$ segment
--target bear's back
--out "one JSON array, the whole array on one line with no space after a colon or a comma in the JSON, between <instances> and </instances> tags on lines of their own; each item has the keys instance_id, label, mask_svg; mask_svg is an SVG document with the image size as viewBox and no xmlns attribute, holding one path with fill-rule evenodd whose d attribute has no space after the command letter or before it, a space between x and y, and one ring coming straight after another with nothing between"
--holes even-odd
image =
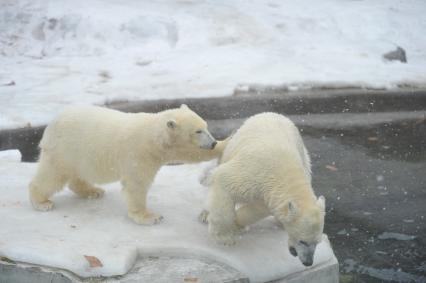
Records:
<instances>
[{"instance_id":1,"label":"bear's back","mask_svg":"<svg viewBox=\"0 0 426 283\"><path fill-rule=\"evenodd\" d=\"M104 137L107 131L113 131L124 125L126 114L118 111L100 107L92 106L73 106L67 108L52 121L45 130L40 146L42 148L49 147L49 144L53 143L57 144L61 139L67 139L67 144L71 141L84 139L93 136Z\"/></svg>"},{"instance_id":2,"label":"bear's back","mask_svg":"<svg viewBox=\"0 0 426 283\"><path fill-rule=\"evenodd\" d=\"M255 154L259 157L273 155L277 152L293 152L297 146L300 135L297 129L291 120L279 114L273 113L262 113L251 117L239 128L228 143L224 152L222 159L224 162L236 155L251 155Z\"/></svg>"}]
</instances>

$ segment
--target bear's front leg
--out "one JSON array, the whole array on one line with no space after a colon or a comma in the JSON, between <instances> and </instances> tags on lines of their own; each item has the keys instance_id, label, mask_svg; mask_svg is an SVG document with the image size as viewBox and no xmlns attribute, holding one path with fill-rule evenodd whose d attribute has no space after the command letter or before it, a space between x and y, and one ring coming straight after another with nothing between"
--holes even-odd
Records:
<instances>
[{"instance_id":1,"label":"bear's front leg","mask_svg":"<svg viewBox=\"0 0 426 283\"><path fill-rule=\"evenodd\" d=\"M235 203L229 193L219 186L211 186L209 193L209 211L203 214L208 217L207 218L209 234L220 244L227 245L235 245L235 235L239 230L235 222L236 217L235 210Z\"/></svg>"},{"instance_id":2,"label":"bear's front leg","mask_svg":"<svg viewBox=\"0 0 426 283\"><path fill-rule=\"evenodd\" d=\"M132 220L138 224L147 225L151 225L159 223L163 218L161 215L151 212L147 209L146 202L147 194L151 183L154 177L149 178L146 174L143 180L138 178L137 180L130 178L122 179L123 191L127 203L128 211L128 215Z\"/></svg>"}]
</instances>

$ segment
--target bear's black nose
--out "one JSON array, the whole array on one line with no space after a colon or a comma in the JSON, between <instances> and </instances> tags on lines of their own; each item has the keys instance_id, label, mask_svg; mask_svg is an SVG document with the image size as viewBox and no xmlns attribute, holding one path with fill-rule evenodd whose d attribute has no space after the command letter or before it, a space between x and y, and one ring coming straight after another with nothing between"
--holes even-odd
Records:
<instances>
[{"instance_id":1,"label":"bear's black nose","mask_svg":"<svg viewBox=\"0 0 426 283\"><path fill-rule=\"evenodd\" d=\"M313 260L309 260L301 263L303 263L303 265L308 266L312 266L313 262Z\"/></svg>"},{"instance_id":2,"label":"bear's black nose","mask_svg":"<svg viewBox=\"0 0 426 283\"><path fill-rule=\"evenodd\" d=\"M217 141L214 141L212 144L211 149L214 149L217 143Z\"/></svg>"}]
</instances>

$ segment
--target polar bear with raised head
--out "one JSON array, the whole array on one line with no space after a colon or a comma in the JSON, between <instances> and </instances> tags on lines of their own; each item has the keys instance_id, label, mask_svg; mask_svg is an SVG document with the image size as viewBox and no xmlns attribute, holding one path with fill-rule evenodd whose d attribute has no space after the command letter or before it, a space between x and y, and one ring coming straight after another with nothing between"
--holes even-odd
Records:
<instances>
[{"instance_id":1,"label":"polar bear with raised head","mask_svg":"<svg viewBox=\"0 0 426 283\"><path fill-rule=\"evenodd\" d=\"M309 266L313 264L313 257L316 246L322 239L325 211L325 201L323 196L316 198L311 185L311 171L310 159L297 127L287 118L281 115L273 113L262 113L249 118L228 141L223 153L219 160L219 165L210 172L205 182L209 187L208 209L201 213L200 220L209 224L209 232L220 244L231 245L235 243L234 237L239 228L249 225L272 214L281 223L288 233L289 237L288 246L291 254L298 257L304 265Z\"/></svg>"},{"instance_id":2,"label":"polar bear with raised head","mask_svg":"<svg viewBox=\"0 0 426 283\"><path fill-rule=\"evenodd\" d=\"M217 142L208 131L206 122L183 104L180 108L168 110L154 114L148 113L127 113L100 107L72 107L62 113L46 128L40 143L41 153L37 171L30 185L30 200L35 209L45 211L52 209L53 203L49 198L55 193L61 190L67 184L72 191L81 197L92 198L97 198L103 195L104 191L93 185L121 181L128 209L128 216L138 224L153 224L162 220L161 216L148 210L146 204L148 190L157 172L163 165L173 162L199 162L216 158L222 153L223 145Z\"/></svg>"}]
</instances>

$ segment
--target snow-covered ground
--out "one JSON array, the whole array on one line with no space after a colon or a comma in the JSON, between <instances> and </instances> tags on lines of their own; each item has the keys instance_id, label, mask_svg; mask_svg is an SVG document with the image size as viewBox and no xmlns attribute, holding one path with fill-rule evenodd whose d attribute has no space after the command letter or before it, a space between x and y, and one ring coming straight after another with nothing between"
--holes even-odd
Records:
<instances>
[{"instance_id":1,"label":"snow-covered ground","mask_svg":"<svg viewBox=\"0 0 426 283\"><path fill-rule=\"evenodd\" d=\"M67 104L102 104L110 100L216 96L231 95L236 86L250 84L285 85L293 86L323 84L333 86L352 85L390 88L402 84L426 86L426 6L424 0L302 0L298 1L284 0L251 1L241 0L173 0L166 1L132 0L121 1L115 0L0 0L0 129L43 124L47 122ZM402 47L407 51L408 63L386 62L381 58L383 53L394 50L397 45Z\"/></svg>"},{"instance_id":2,"label":"snow-covered ground","mask_svg":"<svg viewBox=\"0 0 426 283\"><path fill-rule=\"evenodd\" d=\"M236 246L229 247L219 246L208 236L207 227L196 219L202 209L207 190L198 183L198 177L208 163L200 164L162 167L150 191L148 203L152 210L162 214L164 218L162 223L152 226L137 225L127 218L124 201L120 194L120 184L108 185L104 198L95 200L80 199L67 190L55 195L52 199L56 205L53 211L45 212L33 211L28 199L28 185L37 165L30 163L20 163L19 151L2 151L0 155L0 252L0 256L5 256L13 260L65 269L82 276L117 275L126 273L133 265L138 256L161 255L197 255L227 264L248 276L252 282L268 282L306 269L297 258L290 255L287 246L287 234L270 218L263 220L241 235ZM325 234L324 240L317 246L313 266L335 260L333 252Z\"/></svg>"}]
</instances>

